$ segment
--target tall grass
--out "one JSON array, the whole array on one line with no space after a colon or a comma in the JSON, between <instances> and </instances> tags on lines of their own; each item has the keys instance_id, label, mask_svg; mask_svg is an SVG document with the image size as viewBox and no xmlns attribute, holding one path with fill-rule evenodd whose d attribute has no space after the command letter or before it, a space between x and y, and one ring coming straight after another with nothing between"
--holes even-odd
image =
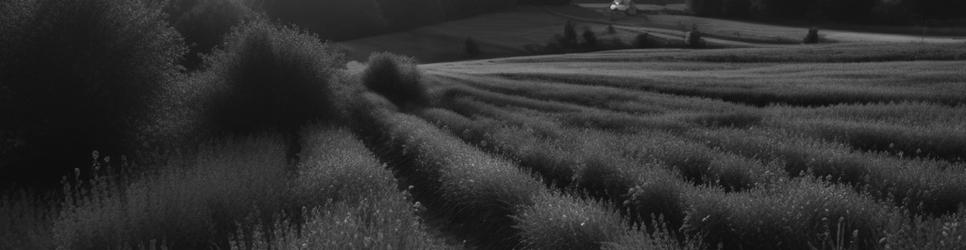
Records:
<instances>
[{"instance_id":1,"label":"tall grass","mask_svg":"<svg viewBox=\"0 0 966 250\"><path fill-rule=\"evenodd\" d=\"M855 152L845 145L818 141L773 131L754 131L716 130L692 133L693 138L729 152L766 161L780 161L786 173L795 176L804 174L821 177L835 182L852 184L855 189L864 191L880 199L892 201L916 213L941 214L954 212L966 202L966 194L963 181L966 177L961 168L952 168L949 163L924 160L895 159L879 154Z\"/></svg>"},{"instance_id":2,"label":"tall grass","mask_svg":"<svg viewBox=\"0 0 966 250\"><path fill-rule=\"evenodd\" d=\"M421 209L420 205L413 205L407 193L398 190L398 184L391 171L378 161L367 148L346 129L313 126L303 131L303 148L297 170L298 174L292 184L294 198L302 209L298 218L291 218L277 223L274 229L257 230L246 239L243 234L236 236L232 243L233 248L330 249L449 249L456 247L446 244L430 233L416 213Z\"/></svg>"},{"instance_id":3,"label":"tall grass","mask_svg":"<svg viewBox=\"0 0 966 250\"><path fill-rule=\"evenodd\" d=\"M799 120L775 122L777 126L796 131L810 136L843 143L860 150L888 152L899 156L928 158L959 162L966 161L966 130L949 129L941 127L907 126L901 126L880 122L857 122L822 119L816 120Z\"/></svg>"},{"instance_id":4,"label":"tall grass","mask_svg":"<svg viewBox=\"0 0 966 250\"><path fill-rule=\"evenodd\" d=\"M768 191L758 191L750 193L726 194L710 193L695 199L688 213L684 228L687 233L705 235L705 244L726 249L847 249L870 249L879 247L890 219L897 216L886 206L864 198L847 188L835 186L827 186L819 182L814 182L803 179L789 182L783 187Z\"/></svg>"},{"instance_id":5,"label":"tall grass","mask_svg":"<svg viewBox=\"0 0 966 250\"><path fill-rule=\"evenodd\" d=\"M148 244L159 244L177 248L227 247L229 235L237 230L237 223L252 217L245 225L256 225L271 221L274 213L282 211L291 201L287 181L290 177L282 143L277 137L264 137L234 141L226 144L209 146L202 149L196 158L183 161L183 165L172 165L160 169L158 174L146 174L134 180L127 181L109 176L94 179L89 186L67 186L62 210L53 225L55 241L58 246L70 249L84 249L125 248Z\"/></svg>"},{"instance_id":6,"label":"tall grass","mask_svg":"<svg viewBox=\"0 0 966 250\"><path fill-rule=\"evenodd\" d=\"M50 202L45 199L31 196L25 193L9 194L0 195L0 230L0 248L7 249L52 249L55 247L52 240L52 235L50 226L55 213Z\"/></svg>"},{"instance_id":7,"label":"tall grass","mask_svg":"<svg viewBox=\"0 0 966 250\"><path fill-rule=\"evenodd\" d=\"M361 128L361 132L369 136L369 145L377 147L376 152L385 152L381 155L410 183L415 187L417 200L426 201L429 211L449 220L454 232L479 246L506 248L524 244L540 247L548 239L564 237L560 233L584 235L579 241L578 246L599 244L610 239L607 235L626 232L627 228L608 226L615 217L597 216L603 208L593 205L576 205L576 211L558 210L549 215L530 215L547 207L571 207L582 202L573 198L557 196L546 198L550 193L540 182L506 160L490 156L437 129L429 123L415 117L371 108L362 117L373 127ZM573 213L593 215L584 222L594 226L574 228L572 221L553 220ZM547 242L547 247L558 246Z\"/></svg>"}]
</instances>

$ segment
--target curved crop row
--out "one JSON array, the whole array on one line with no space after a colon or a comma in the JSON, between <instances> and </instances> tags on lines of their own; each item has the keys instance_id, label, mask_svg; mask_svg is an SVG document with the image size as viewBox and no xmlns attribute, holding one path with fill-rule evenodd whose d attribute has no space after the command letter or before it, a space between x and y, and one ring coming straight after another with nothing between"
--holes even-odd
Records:
<instances>
[{"instance_id":1,"label":"curved crop row","mask_svg":"<svg viewBox=\"0 0 966 250\"><path fill-rule=\"evenodd\" d=\"M598 206L590 205L580 205L582 201L563 196L554 195L537 180L506 161L492 157L464 143L416 117L376 108L362 110L356 117L362 125L357 127L360 133L366 135L368 145L381 155L416 191L416 198L424 202L431 212L448 221L458 235L484 247L501 248L521 247L538 249L571 248L577 246L598 246L628 233L624 227L614 227L611 222L620 221L619 217ZM525 211L550 209L559 206L580 208L575 212L589 216L580 221L569 218L566 210L545 214L532 214ZM545 241L545 237L560 238L568 237L580 243L568 246L565 242ZM555 235L561 232L575 233L573 235Z\"/></svg>"},{"instance_id":2,"label":"curved crop row","mask_svg":"<svg viewBox=\"0 0 966 250\"><path fill-rule=\"evenodd\" d=\"M729 130L715 130L691 133L690 137L730 152L767 161L782 161L787 174L796 175L807 174L829 179L835 182L852 184L856 189L865 191L879 198L892 200L913 211L937 214L956 212L959 207L966 203L966 173L960 169L948 167L948 163L920 160L907 160L895 159L874 154L854 152L845 145L818 141L784 135L778 132Z\"/></svg>"}]
</instances>

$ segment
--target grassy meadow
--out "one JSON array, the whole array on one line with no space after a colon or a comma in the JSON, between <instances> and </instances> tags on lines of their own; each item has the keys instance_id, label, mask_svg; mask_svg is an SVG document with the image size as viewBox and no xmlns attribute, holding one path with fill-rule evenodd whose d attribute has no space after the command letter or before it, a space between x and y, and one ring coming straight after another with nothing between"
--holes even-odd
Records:
<instances>
[{"instance_id":1,"label":"grassy meadow","mask_svg":"<svg viewBox=\"0 0 966 250\"><path fill-rule=\"evenodd\" d=\"M0 249L872 249L966 249L966 43L850 43L705 49L675 35L650 36L593 22L574 22L539 7L522 7L387 35L340 43L326 42L325 23L312 22L309 10L293 8L290 1L210 0L0 0ZM514 2L470 8L476 2L451 0L433 17L388 25L409 15L400 8L361 20L372 33L381 25L409 27L468 15ZM395 2L377 0L339 7L372 9ZM424 64L458 58L490 59ZM482 54L468 58L470 43ZM425 39L401 44L402 37ZM545 55L496 58L521 54Z\"/></svg>"}]
</instances>

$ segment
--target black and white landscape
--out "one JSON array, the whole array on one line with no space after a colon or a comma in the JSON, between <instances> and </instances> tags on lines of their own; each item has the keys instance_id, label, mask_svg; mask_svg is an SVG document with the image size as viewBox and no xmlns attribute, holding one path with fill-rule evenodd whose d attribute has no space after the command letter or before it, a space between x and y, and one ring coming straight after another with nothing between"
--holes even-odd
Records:
<instances>
[{"instance_id":1,"label":"black and white landscape","mask_svg":"<svg viewBox=\"0 0 966 250\"><path fill-rule=\"evenodd\" d=\"M966 0L447 0L0 0L0 249L846 249L966 249Z\"/></svg>"}]
</instances>

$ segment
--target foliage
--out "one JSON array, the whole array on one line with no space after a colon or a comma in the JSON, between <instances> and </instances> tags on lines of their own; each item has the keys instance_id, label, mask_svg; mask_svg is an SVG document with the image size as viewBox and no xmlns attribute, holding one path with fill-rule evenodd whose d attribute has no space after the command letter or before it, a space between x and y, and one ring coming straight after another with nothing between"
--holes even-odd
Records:
<instances>
[{"instance_id":1,"label":"foliage","mask_svg":"<svg viewBox=\"0 0 966 250\"><path fill-rule=\"evenodd\" d=\"M398 106L405 109L415 106L420 106L428 104L425 87L421 83L421 74L413 58L395 55L388 53L377 53L370 56L367 68L362 72L361 79L363 84L369 89L385 97Z\"/></svg>"},{"instance_id":2,"label":"foliage","mask_svg":"<svg viewBox=\"0 0 966 250\"><path fill-rule=\"evenodd\" d=\"M280 131L293 141L294 135L301 126L317 122L338 123L343 115L336 105L340 102L336 87L341 80L338 70L343 64L343 58L313 36L291 28L277 26L260 21L245 25L230 35L224 48L217 50L207 61L205 70L195 75L192 80L195 88L202 94L204 115L211 133L244 134L261 133L265 131Z\"/></svg>"},{"instance_id":3,"label":"foliage","mask_svg":"<svg viewBox=\"0 0 966 250\"><path fill-rule=\"evenodd\" d=\"M203 62L203 54L209 53L224 40L224 36L230 33L233 27L255 17L255 12L250 5L251 0L171 0L165 7L168 21L184 38L190 49L189 53L182 64L189 69L198 69Z\"/></svg>"},{"instance_id":4,"label":"foliage","mask_svg":"<svg viewBox=\"0 0 966 250\"><path fill-rule=\"evenodd\" d=\"M3 2L3 37L0 42L0 115L4 121L0 127L6 150L0 150L2 182L41 185L56 183L57 177L67 174L75 167L86 165L86 156L94 149L114 155L134 155L143 149L143 143L151 137L145 131L156 122L151 116L159 101L159 93L180 77L179 61L184 52L182 41L177 32L166 23L161 9L139 1L105 0L11 0Z\"/></svg>"}]
</instances>

